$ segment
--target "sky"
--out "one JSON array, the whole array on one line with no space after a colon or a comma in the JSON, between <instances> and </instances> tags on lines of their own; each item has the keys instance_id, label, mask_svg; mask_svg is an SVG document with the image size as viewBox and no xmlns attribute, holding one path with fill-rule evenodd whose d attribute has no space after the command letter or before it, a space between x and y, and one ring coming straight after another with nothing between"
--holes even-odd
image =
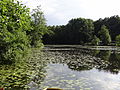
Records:
<instances>
[{"instance_id":1,"label":"sky","mask_svg":"<svg viewBox=\"0 0 120 90\"><path fill-rule=\"evenodd\" d=\"M41 5L41 8L44 13L48 25L64 25L68 23L68 21L72 19L73 18L80 18L78 17L90 19L97 20L100 18L102 18L109 17L115 15L119 15L120 17L120 0L18 0L20 1L24 2L22 3L24 4L32 10L33 9L40 5Z\"/></svg>"}]
</instances>

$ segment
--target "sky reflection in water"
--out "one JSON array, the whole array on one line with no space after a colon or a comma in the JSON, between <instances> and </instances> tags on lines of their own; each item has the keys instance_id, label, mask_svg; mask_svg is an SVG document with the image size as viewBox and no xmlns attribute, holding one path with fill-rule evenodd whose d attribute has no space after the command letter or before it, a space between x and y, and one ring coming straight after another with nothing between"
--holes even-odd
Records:
<instances>
[{"instance_id":1,"label":"sky reflection in water","mask_svg":"<svg viewBox=\"0 0 120 90\"><path fill-rule=\"evenodd\" d=\"M62 88L66 90L120 90L120 72L119 74L120 66L120 57L118 53L111 51L95 51L95 50L90 53L90 54L96 57L101 60L102 60L102 63L100 62L96 64L90 64L94 62L87 62L90 60L87 60L83 59L84 65L79 68L76 66L71 64L68 64L70 60L74 61L78 59L75 59L82 55L85 56L87 56L88 54L88 58L85 59L87 59L91 58L88 53L86 52L87 53L77 54L76 52L72 54L74 58L70 57L73 59L69 60L68 59L69 55L71 55L70 53L66 51L67 52L52 52L52 56L53 55L54 55L53 53L56 53L56 56L53 56L50 63L47 67L47 75L43 83L42 82L42 87L55 87ZM64 58L64 60L62 62L64 63L60 63L60 62L59 59L62 58ZM64 62L65 59L66 60L68 60L68 63ZM63 56L58 58L59 54L60 55L63 54L61 55ZM92 67L89 67L89 65L92 65ZM69 67L73 66L72 67L72 68ZM66 59L65 57L66 54ZM80 62L82 61L81 59ZM88 65L88 70L87 68ZM104 63L103 61L104 59ZM58 59L58 62L57 61ZM77 67L77 70L76 68Z\"/></svg>"}]
</instances>

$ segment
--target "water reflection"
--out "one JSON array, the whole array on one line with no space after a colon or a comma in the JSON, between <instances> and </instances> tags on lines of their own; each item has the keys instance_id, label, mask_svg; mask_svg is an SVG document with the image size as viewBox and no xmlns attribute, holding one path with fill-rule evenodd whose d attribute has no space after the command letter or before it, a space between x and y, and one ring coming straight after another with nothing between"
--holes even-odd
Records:
<instances>
[{"instance_id":1,"label":"water reflection","mask_svg":"<svg viewBox=\"0 0 120 90\"><path fill-rule=\"evenodd\" d=\"M93 56L99 57L103 60L105 60L102 62L108 62L107 67L102 68L101 66L99 69L100 70L104 70L108 72L110 72L114 74L118 74L120 70L120 53L117 52L119 51L112 51L108 50L110 51L106 50L107 51L102 50L100 51L98 51L100 52L96 54ZM94 51L95 51L95 50L94 49ZM97 51L97 50L96 49L96 51Z\"/></svg>"},{"instance_id":2,"label":"water reflection","mask_svg":"<svg viewBox=\"0 0 120 90\"><path fill-rule=\"evenodd\" d=\"M39 51L41 50L33 50L32 57L27 61L22 61L15 63L12 65L0 65L0 87L3 87L9 89L11 88L15 90L25 90L30 88L32 90L43 89L46 85L50 87L51 87L54 85L62 85L59 87L67 87L72 88L72 87L76 88L76 90L84 89L85 88L87 89L88 87L92 89L92 84L96 83L98 79L105 83L103 80L107 78L108 82L109 82L108 78L109 79L114 83L112 79L107 77L110 76L117 78L113 75L118 75L120 70L120 53L119 53L116 51L107 51L101 50L103 51L97 50L89 50L83 49L85 50L80 50L76 49L78 50L62 50L56 51L58 50L53 51L49 51L49 50L42 52ZM93 90L104 90L104 88L99 86L99 84L97 85L95 85L100 87L100 89L98 89L95 86ZM118 87L118 81L120 81L119 79L116 79L117 85ZM98 71L98 70L102 72L100 74ZM89 79L86 79L86 77L89 77ZM47 84L43 84L46 82L47 82ZM72 90L70 89L65 89L68 90ZM83 87L81 86L82 84L83 86ZM105 76L106 74L106 78Z\"/></svg>"},{"instance_id":3,"label":"water reflection","mask_svg":"<svg viewBox=\"0 0 120 90\"><path fill-rule=\"evenodd\" d=\"M66 90L81 90L79 89L86 90L119 90L120 80L119 75L120 77L119 70L120 70L118 66L120 66L120 61L118 52L109 51L85 50L53 50L51 51L45 51L46 54L47 52L47 56L46 60L48 61L48 66L47 73L48 73L47 77L46 77L42 87L55 87L62 88ZM115 59L117 60L114 60Z\"/></svg>"},{"instance_id":4,"label":"water reflection","mask_svg":"<svg viewBox=\"0 0 120 90\"><path fill-rule=\"evenodd\" d=\"M55 63L63 64L67 64L70 69L73 70L79 71L88 70L95 68L99 70L99 71L103 70L107 72L109 72L113 74L118 74L120 69L120 55L117 51L115 52L116 51L104 50L106 51L102 50L101 51L99 50L81 50L83 51L76 50L66 51L60 50L62 51L58 50L60 51L50 51L51 55L50 56L52 57L49 57L50 61L50 62Z\"/></svg>"}]
</instances>

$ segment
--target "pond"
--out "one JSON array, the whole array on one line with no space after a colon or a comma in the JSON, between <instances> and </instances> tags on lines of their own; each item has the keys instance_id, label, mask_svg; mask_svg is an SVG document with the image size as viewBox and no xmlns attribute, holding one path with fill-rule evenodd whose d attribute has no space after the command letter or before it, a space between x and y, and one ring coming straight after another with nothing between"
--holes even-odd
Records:
<instances>
[{"instance_id":1,"label":"pond","mask_svg":"<svg viewBox=\"0 0 120 90\"><path fill-rule=\"evenodd\" d=\"M1 75L0 80L0 87L5 87L10 90L10 89L19 90L42 90L45 88L55 87L64 89L65 90L120 90L120 72L119 74L120 68L120 51L118 47L88 47L68 45L66 46L55 46L51 45L53 46L46 46L44 50L42 52L39 50L34 50L33 49L32 58L28 59L30 60L25 62L17 63L13 66L5 65L1 67L0 74Z\"/></svg>"}]
</instances>

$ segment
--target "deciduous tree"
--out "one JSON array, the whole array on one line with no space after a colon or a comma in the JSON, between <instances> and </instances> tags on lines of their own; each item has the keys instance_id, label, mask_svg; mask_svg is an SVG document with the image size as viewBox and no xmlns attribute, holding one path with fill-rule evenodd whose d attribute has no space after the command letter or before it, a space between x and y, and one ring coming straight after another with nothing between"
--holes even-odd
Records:
<instances>
[{"instance_id":1,"label":"deciduous tree","mask_svg":"<svg viewBox=\"0 0 120 90\"><path fill-rule=\"evenodd\" d=\"M3 60L8 60L13 62L13 61L22 59L25 55L26 56L30 43L29 45L29 39L26 33L27 31L31 30L30 21L31 19L29 13L29 9L24 6L17 1L13 0L0 0L0 60L5 61Z\"/></svg>"},{"instance_id":2,"label":"deciduous tree","mask_svg":"<svg viewBox=\"0 0 120 90\"><path fill-rule=\"evenodd\" d=\"M103 45L108 45L111 41L111 37L109 33L109 31L105 25L104 24L101 28L101 30L99 32L100 40L101 40Z\"/></svg>"},{"instance_id":3,"label":"deciduous tree","mask_svg":"<svg viewBox=\"0 0 120 90\"><path fill-rule=\"evenodd\" d=\"M38 7L35 9L33 9L32 16L32 24L33 28L31 32L30 33L31 41L31 45L34 47L41 47L42 43L41 39L44 34L48 32L47 31L46 20L42 11L41 10L40 6L36 6Z\"/></svg>"}]
</instances>

